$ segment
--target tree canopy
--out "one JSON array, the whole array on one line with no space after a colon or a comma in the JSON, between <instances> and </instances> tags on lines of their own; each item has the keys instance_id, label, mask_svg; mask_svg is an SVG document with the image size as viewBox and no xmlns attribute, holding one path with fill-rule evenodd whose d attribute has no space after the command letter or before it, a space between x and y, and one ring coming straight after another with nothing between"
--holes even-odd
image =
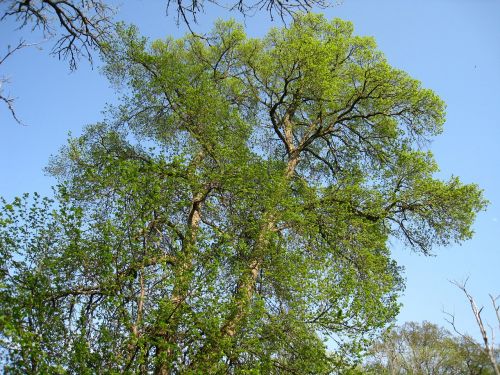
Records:
<instances>
[{"instance_id":1,"label":"tree canopy","mask_svg":"<svg viewBox=\"0 0 500 375\"><path fill-rule=\"evenodd\" d=\"M106 121L88 126L82 136L73 138L51 162L48 170L59 179L55 204L37 197L5 202L0 219L1 314L0 319L2 356L7 370L13 373L149 373L328 374L350 365L373 336L398 314L397 298L403 286L401 270L392 259L387 240L398 236L412 249L428 255L434 247L464 240L472 236L471 223L485 204L478 186L461 183L456 176L444 181L434 178L437 166L424 144L443 129L444 102L406 73L390 66L371 37L354 36L352 24L337 19L330 22L318 15L301 15L287 28L274 28L262 39L247 38L242 26L232 21L218 22L206 39L193 36L148 42L132 27L121 26L106 55L106 74L123 94L122 104L109 109Z\"/></svg>"}]
</instances>

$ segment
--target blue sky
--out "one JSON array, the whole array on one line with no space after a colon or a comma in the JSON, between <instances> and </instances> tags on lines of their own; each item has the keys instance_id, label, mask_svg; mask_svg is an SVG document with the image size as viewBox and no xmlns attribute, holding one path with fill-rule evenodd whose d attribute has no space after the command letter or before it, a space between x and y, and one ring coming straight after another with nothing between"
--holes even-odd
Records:
<instances>
[{"instance_id":1,"label":"blue sky","mask_svg":"<svg viewBox=\"0 0 500 375\"><path fill-rule=\"evenodd\" d=\"M447 120L444 133L429 146L441 167L440 178L459 175L464 182L478 183L491 203L487 211L480 214L474 227L476 232L474 238L462 245L435 250L436 257L425 257L413 254L396 242L392 244L394 257L406 268L407 289L401 300L403 306L398 322L428 320L445 326L443 310L455 313L458 326L478 337L478 331L464 296L447 280L462 280L469 276L468 285L480 304L488 305L488 293L500 294L500 148L500 117L497 112L500 108L500 0L432 0L418 2L402 0L345 0L336 6L321 11L329 18L338 17L353 21L356 34L373 36L391 64L406 71L440 95L447 104ZM51 195L52 179L44 175L43 168L49 159L65 142L69 132L77 136L84 125L99 121L106 103L117 102L117 97L97 67L92 68L83 61L76 72L70 73L67 64L49 56L51 41L43 42L42 36L27 29L16 32L14 22L2 22L0 26L0 51L4 52L8 43L14 44L21 36L30 42L41 42L38 47L21 50L0 66L0 76L8 76L12 82L3 91L17 97L16 110L26 126L15 124L4 106L0 106L0 194L8 199L25 192L37 191L46 195ZM176 25L174 12L165 16L165 0L128 0L120 6L118 18L137 24L142 33L154 39L170 35L181 36L186 32L185 27ZM272 26L282 26L280 22L271 22L266 13L244 19L249 36L262 36ZM216 18L240 17L221 8L209 7L194 28L199 33L209 30Z\"/></svg>"}]
</instances>

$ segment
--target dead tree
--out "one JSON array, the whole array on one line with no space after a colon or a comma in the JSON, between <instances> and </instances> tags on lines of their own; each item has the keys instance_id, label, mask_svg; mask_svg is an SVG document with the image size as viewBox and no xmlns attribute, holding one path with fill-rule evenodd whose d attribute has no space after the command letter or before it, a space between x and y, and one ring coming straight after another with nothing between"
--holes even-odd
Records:
<instances>
[{"instance_id":1,"label":"dead tree","mask_svg":"<svg viewBox=\"0 0 500 375\"><path fill-rule=\"evenodd\" d=\"M477 325L481 333L482 340L483 342L482 349L487 355L495 372L496 375L500 375L500 367L497 360L497 351L495 345L495 329L483 320L482 313L485 306L478 307L478 306L474 298L466 288L467 280L462 283L455 281L450 282L461 290L465 295L468 300ZM497 319L498 327L498 333L500 333L500 307L497 302L500 298L500 295L494 296L490 293L489 296ZM471 340L469 336L464 334L457 328L454 314L444 312L449 317L445 319L452 327L456 333L466 340ZM489 329L489 334L486 328L486 325Z\"/></svg>"}]
</instances>

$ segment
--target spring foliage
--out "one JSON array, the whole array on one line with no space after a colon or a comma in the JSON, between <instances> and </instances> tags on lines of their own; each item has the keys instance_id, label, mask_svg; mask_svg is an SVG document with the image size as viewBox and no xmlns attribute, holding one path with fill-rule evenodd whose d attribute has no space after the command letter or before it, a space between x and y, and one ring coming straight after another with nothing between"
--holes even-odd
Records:
<instances>
[{"instance_id":1,"label":"spring foliage","mask_svg":"<svg viewBox=\"0 0 500 375\"><path fill-rule=\"evenodd\" d=\"M456 176L444 181L434 178L437 167L430 153L421 149L427 140L441 132L444 119L444 104L436 95L404 72L390 66L371 38L354 36L351 23L315 15L300 15L289 28L273 29L262 39L247 38L241 25L231 21L217 23L207 39L192 36L148 42L133 28L120 27L119 38L109 45L105 73L123 94L122 103L108 111L107 120L87 127L82 136L72 139L51 162L48 170L59 179L55 207L45 200L18 199L4 206L0 218L0 266L2 270L0 308L1 347L6 370L13 373L144 373L327 374L350 365L373 336L398 313L397 297L403 286L401 271L389 255L388 239L395 236L405 241L410 248L428 254L435 245L445 245L470 238L472 220L485 203L477 186L462 184Z\"/></svg>"}]
</instances>

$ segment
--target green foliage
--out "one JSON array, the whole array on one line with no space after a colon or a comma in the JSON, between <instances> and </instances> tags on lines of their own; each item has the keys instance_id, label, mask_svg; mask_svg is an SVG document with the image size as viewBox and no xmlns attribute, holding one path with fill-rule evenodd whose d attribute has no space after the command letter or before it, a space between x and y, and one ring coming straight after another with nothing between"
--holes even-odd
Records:
<instances>
[{"instance_id":1,"label":"green foliage","mask_svg":"<svg viewBox=\"0 0 500 375\"><path fill-rule=\"evenodd\" d=\"M325 374L350 370L372 338L398 314L397 297L403 286L400 267L391 259L387 241L392 236L400 236L414 249L428 254L432 247L470 238L472 220L485 203L476 185L463 185L456 177L445 183L432 177L437 168L430 154L419 150L419 145L442 130L444 106L437 96L401 71L390 67L371 38L353 36L351 24L340 20L328 21L318 15L303 15L287 29L272 29L264 39L247 39L241 26L232 21L218 23L206 41L193 36L149 43L132 28L120 27L120 39L111 44L106 73L125 95L121 105L109 110L107 121L87 127L82 137L72 138L48 168L59 180L56 208L36 204L30 209L23 199L4 205L1 218L0 247L2 274L2 351L8 371L30 373L66 371L73 373L144 373Z\"/></svg>"},{"instance_id":2,"label":"green foliage","mask_svg":"<svg viewBox=\"0 0 500 375\"><path fill-rule=\"evenodd\" d=\"M420 323L408 322L385 333L385 335L373 345L369 352L364 369L366 374L384 374L441 375L490 375L494 374L487 354L477 342L469 336L455 336L446 330L434 324L427 322Z\"/></svg>"}]
</instances>

